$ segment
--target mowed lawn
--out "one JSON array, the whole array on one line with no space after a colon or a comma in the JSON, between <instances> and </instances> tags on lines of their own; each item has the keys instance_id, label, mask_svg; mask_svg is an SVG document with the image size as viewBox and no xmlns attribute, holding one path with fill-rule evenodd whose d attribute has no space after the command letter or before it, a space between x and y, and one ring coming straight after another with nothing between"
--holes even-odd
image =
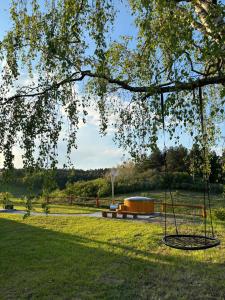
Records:
<instances>
[{"instance_id":1,"label":"mowed lawn","mask_svg":"<svg viewBox=\"0 0 225 300\"><path fill-rule=\"evenodd\" d=\"M194 251L190 252L172 249L165 246L161 243L162 233L162 225L139 222L128 220L99 219L88 217L75 217L33 216L24 220L18 215L0 214L0 299L225 299L225 223L216 223L216 231L222 243L219 247L203 251Z\"/></svg>"},{"instance_id":2,"label":"mowed lawn","mask_svg":"<svg viewBox=\"0 0 225 300\"><path fill-rule=\"evenodd\" d=\"M87 214L96 212L100 210L100 209L92 207L88 207L76 205L60 204L50 204L49 207L49 214ZM40 203L36 203L32 205L32 211L34 212L43 213L44 211ZM14 202L15 205L14 206L15 209L25 211L26 209L26 204L21 202L20 203Z\"/></svg>"}]
</instances>

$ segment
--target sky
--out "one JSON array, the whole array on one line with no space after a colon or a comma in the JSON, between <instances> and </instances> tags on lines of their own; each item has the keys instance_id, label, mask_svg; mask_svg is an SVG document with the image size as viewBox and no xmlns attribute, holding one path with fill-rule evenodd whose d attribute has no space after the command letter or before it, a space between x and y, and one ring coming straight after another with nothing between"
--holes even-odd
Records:
<instances>
[{"instance_id":1,"label":"sky","mask_svg":"<svg viewBox=\"0 0 225 300\"><path fill-rule=\"evenodd\" d=\"M110 130L106 136L100 136L98 124L99 116L93 109L89 109L88 124L82 125L78 133L77 139L78 149L72 151L71 156L71 160L75 167L80 169L110 168L122 163L124 160L129 158L129 155L123 149L119 149L112 139L114 135L113 130ZM116 0L118 12L117 22L117 26L115 26L114 38L115 38L123 34L128 35L134 35L135 29L132 20L128 12L128 8L124 8L121 4L119 0ZM0 0L0 18L1 22L0 33L0 39L4 36L5 32L10 28L9 15L9 0ZM58 151L59 155L59 167L61 167L65 162L66 145L62 142L62 138L59 142L59 147ZM17 147L14 152L15 156L15 167L22 168L21 150ZM180 143L189 148L192 146L192 141L190 137L183 135L182 134ZM159 140L159 147L162 148L163 144L162 137ZM173 141L167 141L167 146L174 145ZM2 158L0 154L0 166L2 163Z\"/></svg>"},{"instance_id":2,"label":"sky","mask_svg":"<svg viewBox=\"0 0 225 300\"><path fill-rule=\"evenodd\" d=\"M123 149L119 149L113 140L113 131L109 131L107 135L102 137L99 133L98 120L99 118L97 113L93 110L89 111L88 122L80 128L77 138L78 149L72 150L71 157L71 162L74 164L75 168L84 169L107 168L113 167L121 163L130 156L125 151L124 153ZM119 0L118 0L117 5L119 13L118 14L118 23L122 26L116 26L115 31L115 37L124 34L133 34L135 29L132 23L132 21L127 10L122 7ZM0 0L0 18L1 22L0 33L0 40L10 27L9 16L9 0ZM66 145L60 139L58 148L59 158L59 167L62 167L65 162ZM14 152L15 158L15 167L20 168L22 167L21 150L17 147ZM0 154L0 166L2 165L3 159Z\"/></svg>"}]
</instances>

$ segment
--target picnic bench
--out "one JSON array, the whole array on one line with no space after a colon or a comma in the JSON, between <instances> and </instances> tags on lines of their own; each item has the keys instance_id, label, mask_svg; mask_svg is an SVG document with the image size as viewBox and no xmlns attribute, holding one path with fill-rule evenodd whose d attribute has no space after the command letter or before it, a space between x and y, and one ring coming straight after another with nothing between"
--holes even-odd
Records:
<instances>
[{"instance_id":1,"label":"picnic bench","mask_svg":"<svg viewBox=\"0 0 225 300\"><path fill-rule=\"evenodd\" d=\"M119 215L122 215L122 218L125 219L126 219L128 215L130 215L134 218L132 219L137 219L139 214L140 215L145 216L152 215L152 214L140 212L124 211L119 210L115 211L109 210L103 210L102 213L102 217L103 217L107 218L109 214L110 215L111 213L112 218L116 218L118 214Z\"/></svg>"},{"instance_id":2,"label":"picnic bench","mask_svg":"<svg viewBox=\"0 0 225 300\"><path fill-rule=\"evenodd\" d=\"M102 213L102 217L103 217L107 218L109 213L110 214L112 215L112 218L116 218L117 216L117 212L116 211L108 210L103 210Z\"/></svg>"}]
</instances>

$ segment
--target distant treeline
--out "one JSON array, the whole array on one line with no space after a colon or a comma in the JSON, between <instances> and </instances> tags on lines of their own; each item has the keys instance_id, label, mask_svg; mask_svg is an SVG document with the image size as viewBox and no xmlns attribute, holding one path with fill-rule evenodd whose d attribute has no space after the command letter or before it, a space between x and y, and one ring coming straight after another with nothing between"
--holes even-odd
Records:
<instances>
[{"instance_id":1,"label":"distant treeline","mask_svg":"<svg viewBox=\"0 0 225 300\"><path fill-rule=\"evenodd\" d=\"M190 150L182 146L174 147L170 147L165 153L157 148L148 156L143 157L137 162L127 162L118 167L118 175L115 181L115 194L121 194L135 192L166 189L179 189L202 192L205 185L203 179L203 175L204 165L202 156L202 152L197 145L194 145L192 149ZM76 195L87 197L99 196L100 197L110 196L111 190L110 175L94 180L84 182L82 181L67 184L66 190L60 191L56 191L55 195L59 194ZM224 190L225 167L224 169L225 157L225 151L221 156L212 151L208 157L207 167L208 173L210 170L210 191L213 193L222 193ZM167 167L167 172L165 172L165 160Z\"/></svg>"},{"instance_id":2,"label":"distant treeline","mask_svg":"<svg viewBox=\"0 0 225 300\"><path fill-rule=\"evenodd\" d=\"M25 195L29 193L37 194L41 194L43 189L45 178L45 171L38 171L33 173L33 174L23 169L15 169L10 172L10 176L5 179L3 175L0 180L0 192L5 192L5 191L13 193L15 195ZM60 189L64 189L68 183L80 181L87 181L92 180L103 177L109 169L105 168L106 169L101 168L99 169L84 170L80 169L73 170L63 169L58 169L53 172L53 178L55 182L55 187Z\"/></svg>"},{"instance_id":3,"label":"distant treeline","mask_svg":"<svg viewBox=\"0 0 225 300\"><path fill-rule=\"evenodd\" d=\"M202 177L203 169L203 165L202 151L200 150L198 145L193 145L192 149L190 150L181 145L177 147L170 147L166 152L166 160L167 168L170 173L177 172L185 172L194 177ZM215 151L211 151L208 156L208 168L210 172L209 181L212 183L225 183L225 151L223 151L222 155L218 155ZM163 171L165 164L165 153L157 148L148 156L142 157L135 165L136 169L141 172L148 170L152 170Z\"/></svg>"},{"instance_id":4,"label":"distant treeline","mask_svg":"<svg viewBox=\"0 0 225 300\"><path fill-rule=\"evenodd\" d=\"M184 172L177 172L169 173L165 174L156 170L149 170L141 173L137 173L134 169L130 168L129 170L123 170L120 175L116 178L114 186L115 186L115 195L122 194L132 193L137 192L148 192L154 190L184 190L202 192L204 191L204 183L201 178L197 178L193 179L188 173ZM111 185L110 178L106 177L88 181L80 181L73 183L67 185L66 189L62 190L55 190L52 194L52 196L66 196L70 195L86 197L106 197L111 195ZM223 193L224 189L223 185L218 183L210 183L210 193Z\"/></svg>"},{"instance_id":5,"label":"distant treeline","mask_svg":"<svg viewBox=\"0 0 225 300\"><path fill-rule=\"evenodd\" d=\"M202 190L204 185L202 181L203 165L202 152L197 145L190 150L182 146L174 147L170 147L166 153L157 148L148 156L144 156L136 162L127 162L118 167L119 173L115 184L118 193L155 189L159 189L164 188L169 177L172 183L172 187L177 189ZM29 193L37 194L41 194L46 186L46 181L50 192L57 189L64 190L67 194L70 193L78 195L94 196L99 195L106 196L110 194L111 189L109 173L111 169L102 169L85 170L77 169L70 170L66 169L57 169L51 174L54 178L54 184L49 184L46 180L46 170L40 170L33 173L28 173L23 169L14 169L11 174L6 183L2 175L0 182L0 192L10 192L16 195L25 195ZM218 192L222 192L225 181L225 152L220 156L214 151L209 154L208 167L211 171L210 176L210 181L213 185L213 189ZM165 156L168 171L166 182L164 172L165 168Z\"/></svg>"}]
</instances>

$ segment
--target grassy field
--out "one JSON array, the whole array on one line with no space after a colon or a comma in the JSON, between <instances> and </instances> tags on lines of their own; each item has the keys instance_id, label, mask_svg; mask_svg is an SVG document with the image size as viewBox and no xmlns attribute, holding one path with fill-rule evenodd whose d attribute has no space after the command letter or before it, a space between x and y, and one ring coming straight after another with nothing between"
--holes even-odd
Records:
<instances>
[{"instance_id":1,"label":"grassy field","mask_svg":"<svg viewBox=\"0 0 225 300\"><path fill-rule=\"evenodd\" d=\"M194 205L203 204L203 194L204 193L181 190L177 190L179 191L172 191L172 194L174 198L175 202L180 203L192 204ZM163 201L165 200L165 192L163 191L156 191L152 190L154 191L136 193L135 195L144 196L156 199L156 200ZM223 194L210 194L211 204L212 202L212 207L225 207L225 198ZM134 194L130 193L132 194L120 195L116 196L117 200L120 201L124 199L125 197L134 196ZM167 202L170 202L170 197L168 192L167 195Z\"/></svg>"},{"instance_id":2,"label":"grassy field","mask_svg":"<svg viewBox=\"0 0 225 300\"><path fill-rule=\"evenodd\" d=\"M49 205L50 213L51 214L73 214L92 213L98 211L99 209L91 207L87 207L75 205L51 204ZM37 203L32 206L32 211L35 212L43 212L43 210L40 204ZM19 203L14 206L15 209L20 210L26 210L26 207L24 203Z\"/></svg>"},{"instance_id":3,"label":"grassy field","mask_svg":"<svg viewBox=\"0 0 225 300\"><path fill-rule=\"evenodd\" d=\"M161 241L162 235L162 226L157 224L107 219L100 219L84 217L69 218L71 217L36 216L23 220L21 216L0 214L0 299L225 299L225 264L224 260L225 254L225 223L216 223L216 231L222 243L219 247L203 251L186 252L169 248L163 245Z\"/></svg>"},{"instance_id":4,"label":"grassy field","mask_svg":"<svg viewBox=\"0 0 225 300\"><path fill-rule=\"evenodd\" d=\"M88 201L87 206L73 205L69 205L68 203L56 204L49 204L50 214L54 213L71 214L88 213L92 213L100 210L95 207L88 207ZM196 205L203 204L203 195L202 193L186 191L173 191L173 195L175 203L183 203L187 204ZM116 201L123 202L123 199L130 196L135 196L137 195L150 197L155 199L160 204L161 201L164 201L165 194L164 191L152 191L148 192L133 193L122 195L116 195ZM212 208L218 208L222 207L225 208L225 197L221 193L217 195L211 195ZM18 210L26 210L26 206L24 200L18 198L10 199L14 205L14 208ZM179 208L175 208L177 213L190 213L193 215L196 213L201 213L200 210L191 209L187 208ZM35 202L32 207L32 211L37 212L43 212L40 202ZM111 197L107 198L103 200L100 197L100 204L107 206L111 203ZM161 208L160 205L156 205L156 210L160 211ZM170 203L169 193L167 195L167 202Z\"/></svg>"}]
</instances>

